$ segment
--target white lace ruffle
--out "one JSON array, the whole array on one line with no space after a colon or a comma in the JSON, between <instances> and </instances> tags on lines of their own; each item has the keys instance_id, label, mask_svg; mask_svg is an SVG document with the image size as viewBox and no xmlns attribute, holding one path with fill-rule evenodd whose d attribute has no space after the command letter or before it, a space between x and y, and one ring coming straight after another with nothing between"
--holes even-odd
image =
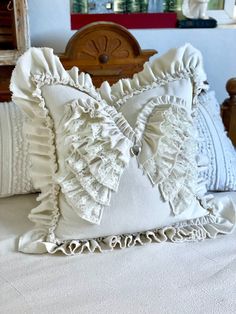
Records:
<instances>
[{"instance_id":1,"label":"white lace ruffle","mask_svg":"<svg viewBox=\"0 0 236 314\"><path fill-rule=\"evenodd\" d=\"M174 214L179 214L189 208L196 199L197 184L196 180L197 176L197 166L195 158L196 154L196 145L192 123L192 119L189 115L186 109L187 105L184 100L171 96L163 96L151 100L144 108L138 116L136 127L138 140L142 141L142 149L138 159L140 163L154 185L158 184L159 188L164 200L169 202L172 208Z\"/></svg>"},{"instance_id":2,"label":"white lace ruffle","mask_svg":"<svg viewBox=\"0 0 236 314\"><path fill-rule=\"evenodd\" d=\"M67 105L67 112L66 117L62 122L65 128L64 141L65 145L68 145L68 157L66 157L66 167L68 175L58 181L61 186L67 201L80 217L93 223L100 223L103 207L110 204L111 191L117 191L120 179L123 172L129 161L130 153L130 149L133 144L134 133L128 124L121 115L113 112L112 108L106 108L102 102L97 102L89 100L84 103L80 100Z\"/></svg>"},{"instance_id":3,"label":"white lace ruffle","mask_svg":"<svg viewBox=\"0 0 236 314\"><path fill-rule=\"evenodd\" d=\"M170 82L178 80L191 78L193 85L193 107L197 102L197 98L201 91L208 89L208 85L206 82L207 78L203 68L202 54L190 44L186 44L178 49L172 49L160 58L155 59L152 65L148 62L144 64L144 69L138 73L134 75L132 79L122 79L113 85L111 87L108 82L104 82L99 89L102 98L106 100L108 104L115 106L119 110L122 105L129 99L136 95L159 86L163 86Z\"/></svg>"}]
</instances>

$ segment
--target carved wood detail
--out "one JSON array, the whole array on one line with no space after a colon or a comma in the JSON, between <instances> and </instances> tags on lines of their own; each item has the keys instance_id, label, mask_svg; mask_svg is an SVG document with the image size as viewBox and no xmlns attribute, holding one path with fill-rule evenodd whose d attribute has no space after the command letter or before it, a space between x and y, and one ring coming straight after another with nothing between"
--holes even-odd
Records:
<instances>
[{"instance_id":1,"label":"carved wood detail","mask_svg":"<svg viewBox=\"0 0 236 314\"><path fill-rule=\"evenodd\" d=\"M65 53L60 55L60 59L67 70L73 66L78 66L80 70L88 73L92 76L95 86L99 87L103 81L107 80L111 84L116 82L121 78L132 77L134 73L141 71L145 62L154 54L158 52L154 50L142 50L138 42L127 29L117 24L109 22L100 22L87 25L77 32L74 35L69 41L66 48Z\"/></svg>"},{"instance_id":2,"label":"carved wood detail","mask_svg":"<svg viewBox=\"0 0 236 314\"><path fill-rule=\"evenodd\" d=\"M15 66L0 66L0 102L5 101L10 101L11 99L11 95L9 89L10 79L12 71L14 67Z\"/></svg>"},{"instance_id":3,"label":"carved wood detail","mask_svg":"<svg viewBox=\"0 0 236 314\"><path fill-rule=\"evenodd\" d=\"M228 98L223 102L222 107L222 118L229 137L230 137L234 145L236 146L236 78L231 78L231 79L227 81L226 88L227 91L229 95L229 98Z\"/></svg>"}]
</instances>

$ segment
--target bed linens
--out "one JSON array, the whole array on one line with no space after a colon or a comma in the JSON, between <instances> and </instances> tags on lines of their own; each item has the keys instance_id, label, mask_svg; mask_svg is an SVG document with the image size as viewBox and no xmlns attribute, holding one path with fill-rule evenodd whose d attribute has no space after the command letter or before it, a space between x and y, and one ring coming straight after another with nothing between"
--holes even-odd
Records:
<instances>
[{"instance_id":1,"label":"bed linens","mask_svg":"<svg viewBox=\"0 0 236 314\"><path fill-rule=\"evenodd\" d=\"M125 313L134 314L141 314L145 313L156 314L157 310L161 313L212 313L220 313L234 314L236 307L236 276L235 272L236 262L235 242L236 232L230 235L219 237L213 241L209 240L191 243L180 243L176 245L172 243L146 245L142 247L135 247L128 250L116 250L109 254L98 254L69 257L38 255L25 255L17 253L18 236L33 226L27 217L31 209L36 206L35 195L22 195L0 200L0 293L2 297L0 304L0 313L20 313L24 314L59 313L65 314L78 313L78 307L82 313L94 314L94 308L98 314L111 313L121 314ZM229 196L236 203L236 192L215 193L216 197L222 199Z\"/></svg>"},{"instance_id":2,"label":"bed linens","mask_svg":"<svg viewBox=\"0 0 236 314\"><path fill-rule=\"evenodd\" d=\"M56 252L60 251L69 255L82 252L86 250L93 252L118 247L122 248L153 241L161 242L166 240L177 241L195 240L210 237L214 238L218 233L230 233L235 225L235 213L233 203L226 199L223 207L204 194L204 186L197 181L196 142L193 128L192 109L197 103L197 96L204 87L205 78L200 53L188 44L178 49L171 50L168 54L154 62L152 66L146 65L143 71L130 80L119 82L121 91L130 90L129 95L140 95L141 99L133 109L135 113L132 122L121 112L102 99L99 93L94 88L90 77L74 68L68 72L64 70L59 60L50 49L31 49L20 59L13 73L11 86L14 100L30 118L25 129L29 140L32 165L31 174L35 187L42 191L38 199L42 204L32 210L29 217L35 224L35 228L20 238L19 250L28 253ZM132 98L125 93L124 101ZM149 202L149 206L144 206L144 201ZM105 93L110 90L106 85ZM119 98L114 104L119 105Z\"/></svg>"}]
</instances>

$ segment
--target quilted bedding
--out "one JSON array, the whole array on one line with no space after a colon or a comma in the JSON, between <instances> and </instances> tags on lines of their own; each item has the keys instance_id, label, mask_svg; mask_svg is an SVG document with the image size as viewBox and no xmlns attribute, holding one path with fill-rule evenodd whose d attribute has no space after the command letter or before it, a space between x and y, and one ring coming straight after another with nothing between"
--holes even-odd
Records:
<instances>
[{"instance_id":1,"label":"quilted bedding","mask_svg":"<svg viewBox=\"0 0 236 314\"><path fill-rule=\"evenodd\" d=\"M202 242L184 243L175 244L171 243L157 244L153 243L149 245L99 254L86 254L72 257L44 255L27 255L15 251L18 235L30 228L30 222L26 219L31 207L35 205L35 195L27 195L0 199L0 314L25 313L61 313L65 314L80 313L98 313L137 314L141 313L190 314L201 313L228 314L236 312L236 252L235 248L236 232L226 237L220 236L214 240L208 239ZM236 192L219 193L217 197L227 194L236 202Z\"/></svg>"}]
</instances>

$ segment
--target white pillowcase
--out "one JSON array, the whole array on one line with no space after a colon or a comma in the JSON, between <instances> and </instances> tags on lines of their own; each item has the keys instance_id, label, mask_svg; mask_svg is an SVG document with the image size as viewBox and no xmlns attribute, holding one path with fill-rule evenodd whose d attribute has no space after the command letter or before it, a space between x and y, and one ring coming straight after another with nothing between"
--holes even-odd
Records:
<instances>
[{"instance_id":1,"label":"white pillowcase","mask_svg":"<svg viewBox=\"0 0 236 314\"><path fill-rule=\"evenodd\" d=\"M31 174L35 187L41 189L40 205L32 210L29 217L35 224L35 228L22 236L19 242L19 250L26 253L61 252L70 255L86 251L90 252L108 250L118 247L122 248L154 241L159 242L170 240L174 242L203 239L207 237L213 238L219 233L230 233L235 225L235 209L228 198L216 205L210 197L203 195L204 187L197 181L196 145L192 114L192 105L196 103L197 95L204 86L205 77L199 52L188 44L178 49L174 49L151 65L146 64L145 68L131 80L121 80L113 89L106 85L102 91L103 97L118 105L131 100L129 113L120 112L112 105L104 101L94 87L90 77L74 68L70 71L65 71L58 57L54 56L52 50L46 48L40 49L32 48L21 57L13 73L11 87L14 100L29 117L25 128L30 144L30 154L32 163Z\"/></svg>"},{"instance_id":2,"label":"white pillowcase","mask_svg":"<svg viewBox=\"0 0 236 314\"><path fill-rule=\"evenodd\" d=\"M199 97L199 105L197 109L196 121L195 122L199 134L200 140L198 143L198 153L201 158L205 159L206 164L205 171L200 172L200 177L207 182L207 189L210 191L225 191L236 190L236 153L232 144L225 131L223 123L220 114L220 105L216 99L214 90L207 93L202 93Z\"/></svg>"},{"instance_id":3,"label":"white pillowcase","mask_svg":"<svg viewBox=\"0 0 236 314\"><path fill-rule=\"evenodd\" d=\"M28 147L29 145L23 134L23 129L24 117L19 108L12 102L7 102L3 103L0 103L0 197L10 196L16 194L21 194L30 193L34 191L31 181L29 171L29 164Z\"/></svg>"}]
</instances>

